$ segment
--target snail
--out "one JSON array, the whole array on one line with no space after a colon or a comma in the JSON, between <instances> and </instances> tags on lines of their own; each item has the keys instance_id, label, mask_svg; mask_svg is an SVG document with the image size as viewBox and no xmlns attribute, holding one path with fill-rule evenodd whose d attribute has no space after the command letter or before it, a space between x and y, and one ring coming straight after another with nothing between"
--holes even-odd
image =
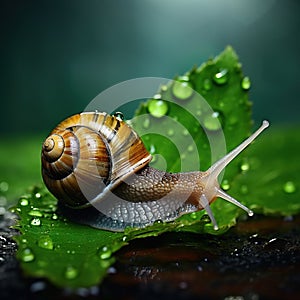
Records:
<instances>
[{"instance_id":1,"label":"snail","mask_svg":"<svg viewBox=\"0 0 300 300\"><path fill-rule=\"evenodd\" d=\"M211 210L210 205L217 197L222 198L236 205L246 211L250 217L254 215L252 211L223 191L218 182L218 176L227 165L265 129L269 126L268 121L263 121L261 127L237 147L215 163L206 171L199 171L176 173L169 173L155 169L149 165L152 158L138 135L118 114L113 115L97 112L85 112L74 115L61 122L50 134L43 143L41 156L42 164L42 176L45 184L50 192L58 199L59 207L66 216L72 220L98 228L113 231L122 231L127 227L144 227L159 221L171 221L184 214L205 209L210 218L215 229L219 228Z\"/></svg>"}]
</instances>

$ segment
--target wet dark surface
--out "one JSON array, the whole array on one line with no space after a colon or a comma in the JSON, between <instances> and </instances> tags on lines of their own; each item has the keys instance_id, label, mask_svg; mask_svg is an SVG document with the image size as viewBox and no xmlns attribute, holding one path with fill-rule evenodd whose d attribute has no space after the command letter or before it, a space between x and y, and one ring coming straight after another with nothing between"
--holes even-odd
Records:
<instances>
[{"instance_id":1,"label":"wet dark surface","mask_svg":"<svg viewBox=\"0 0 300 300\"><path fill-rule=\"evenodd\" d=\"M11 239L12 231L2 227L0 234L0 299L129 299L254 299L300 299L300 217L288 218L255 217L240 223L223 236L200 235L183 233L178 234L172 233L163 235L159 237L133 241L116 254L117 261L109 270L108 275L101 285L88 288L83 288L73 291L66 289L59 289L42 279L32 279L24 278L14 255L17 248L15 242Z\"/></svg>"}]
</instances>

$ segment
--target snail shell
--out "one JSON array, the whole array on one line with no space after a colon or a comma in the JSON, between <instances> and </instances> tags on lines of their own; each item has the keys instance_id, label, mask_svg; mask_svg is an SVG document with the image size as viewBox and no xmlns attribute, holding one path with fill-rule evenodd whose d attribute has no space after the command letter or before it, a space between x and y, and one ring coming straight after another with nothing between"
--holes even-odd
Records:
<instances>
[{"instance_id":1,"label":"snail shell","mask_svg":"<svg viewBox=\"0 0 300 300\"><path fill-rule=\"evenodd\" d=\"M73 116L60 123L51 133L44 143L42 150L42 174L44 182L52 194L68 206L73 208L85 206L88 202L87 195L92 199L102 192L103 186L102 182L112 189L128 176L147 165L151 161L151 156L147 151L139 137L127 124L115 116L111 116L105 113L81 113ZM85 187L86 193L82 193L82 187Z\"/></svg>"}]
</instances>

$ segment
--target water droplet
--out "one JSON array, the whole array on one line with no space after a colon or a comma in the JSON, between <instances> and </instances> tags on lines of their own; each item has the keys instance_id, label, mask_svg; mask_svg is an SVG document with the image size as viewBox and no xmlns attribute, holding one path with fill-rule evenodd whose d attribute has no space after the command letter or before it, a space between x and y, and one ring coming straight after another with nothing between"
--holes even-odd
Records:
<instances>
[{"instance_id":1,"label":"water droplet","mask_svg":"<svg viewBox=\"0 0 300 300\"><path fill-rule=\"evenodd\" d=\"M128 240L128 236L125 235L122 237L122 241L125 242Z\"/></svg>"},{"instance_id":2,"label":"water droplet","mask_svg":"<svg viewBox=\"0 0 300 300\"><path fill-rule=\"evenodd\" d=\"M248 186L246 185L241 185L240 190L242 194L247 194L248 192Z\"/></svg>"},{"instance_id":3,"label":"water droplet","mask_svg":"<svg viewBox=\"0 0 300 300\"><path fill-rule=\"evenodd\" d=\"M155 94L153 97L153 99L157 100L161 100L162 98L161 94Z\"/></svg>"},{"instance_id":4,"label":"water droplet","mask_svg":"<svg viewBox=\"0 0 300 300\"><path fill-rule=\"evenodd\" d=\"M35 195L35 199L36 197L37 199L41 198L41 193L37 192Z\"/></svg>"},{"instance_id":5,"label":"water droplet","mask_svg":"<svg viewBox=\"0 0 300 300\"><path fill-rule=\"evenodd\" d=\"M194 220L198 219L198 216L196 212L192 212L191 214L190 212L190 217Z\"/></svg>"},{"instance_id":6,"label":"water droplet","mask_svg":"<svg viewBox=\"0 0 300 300\"><path fill-rule=\"evenodd\" d=\"M152 143L149 148L149 150L150 154L154 154L156 152L156 148L155 147Z\"/></svg>"},{"instance_id":7,"label":"water droplet","mask_svg":"<svg viewBox=\"0 0 300 300\"><path fill-rule=\"evenodd\" d=\"M185 73L187 74L179 77L178 76L178 81L185 81L187 82L191 79L189 77L190 73L188 72L189 73Z\"/></svg>"},{"instance_id":8,"label":"water droplet","mask_svg":"<svg viewBox=\"0 0 300 300\"><path fill-rule=\"evenodd\" d=\"M193 152L194 150L194 149L193 145L189 145L187 148L188 153L189 152Z\"/></svg>"},{"instance_id":9,"label":"water droplet","mask_svg":"<svg viewBox=\"0 0 300 300\"><path fill-rule=\"evenodd\" d=\"M35 258L35 257L31 249L30 248L26 248L22 250L20 254L20 257L23 262L30 262L34 260Z\"/></svg>"},{"instance_id":10,"label":"water droplet","mask_svg":"<svg viewBox=\"0 0 300 300\"><path fill-rule=\"evenodd\" d=\"M75 267L71 266L68 266L65 271L64 276L65 274L65 278L70 279L68 280L75 279L78 275L78 271Z\"/></svg>"},{"instance_id":11,"label":"water droplet","mask_svg":"<svg viewBox=\"0 0 300 300\"><path fill-rule=\"evenodd\" d=\"M53 221L54 220L57 220L58 218L57 214L54 213L52 216Z\"/></svg>"},{"instance_id":12,"label":"water droplet","mask_svg":"<svg viewBox=\"0 0 300 300\"><path fill-rule=\"evenodd\" d=\"M45 249L53 250L53 247L54 249L52 238L51 240L50 236L46 235L45 236L41 236L38 241L38 246Z\"/></svg>"},{"instance_id":13,"label":"water droplet","mask_svg":"<svg viewBox=\"0 0 300 300\"><path fill-rule=\"evenodd\" d=\"M206 214L205 214L201 217L201 221L205 223L211 223L210 217Z\"/></svg>"},{"instance_id":14,"label":"water droplet","mask_svg":"<svg viewBox=\"0 0 300 300\"><path fill-rule=\"evenodd\" d=\"M157 118L163 117L163 116L167 114L168 110L168 105L166 101L153 99L149 101L148 106L148 110L151 115Z\"/></svg>"},{"instance_id":15,"label":"water droplet","mask_svg":"<svg viewBox=\"0 0 300 300\"><path fill-rule=\"evenodd\" d=\"M114 117L122 121L124 120L124 116L122 112L115 112L113 115Z\"/></svg>"},{"instance_id":16,"label":"water droplet","mask_svg":"<svg viewBox=\"0 0 300 300\"><path fill-rule=\"evenodd\" d=\"M214 82L218 84L218 85L222 85L226 83L227 83L228 79L228 70L226 69L220 69L219 72L216 73L213 77Z\"/></svg>"},{"instance_id":17,"label":"water droplet","mask_svg":"<svg viewBox=\"0 0 300 300\"><path fill-rule=\"evenodd\" d=\"M109 259L111 257L112 253L111 249L109 248L111 247L105 246L101 248L98 253L101 260L102 259Z\"/></svg>"},{"instance_id":18,"label":"water droplet","mask_svg":"<svg viewBox=\"0 0 300 300\"><path fill-rule=\"evenodd\" d=\"M174 131L173 129L169 129L167 132L167 135L171 137L172 136L173 136L175 132Z\"/></svg>"},{"instance_id":19,"label":"water droplet","mask_svg":"<svg viewBox=\"0 0 300 300\"><path fill-rule=\"evenodd\" d=\"M182 133L184 136L188 136L189 134L189 133L188 129L185 128L182 132Z\"/></svg>"},{"instance_id":20,"label":"water droplet","mask_svg":"<svg viewBox=\"0 0 300 300\"><path fill-rule=\"evenodd\" d=\"M284 184L283 188L284 192L289 193L287 194L294 193L296 191L296 187L294 183L295 182L289 181L288 181Z\"/></svg>"},{"instance_id":21,"label":"water droplet","mask_svg":"<svg viewBox=\"0 0 300 300\"><path fill-rule=\"evenodd\" d=\"M41 220L38 218L33 218L30 223L31 225L36 226L40 226L41 224Z\"/></svg>"},{"instance_id":22,"label":"water droplet","mask_svg":"<svg viewBox=\"0 0 300 300\"><path fill-rule=\"evenodd\" d=\"M154 224L163 224L163 220L159 219L155 221Z\"/></svg>"},{"instance_id":23,"label":"water droplet","mask_svg":"<svg viewBox=\"0 0 300 300\"><path fill-rule=\"evenodd\" d=\"M226 179L225 178L222 182L221 186L224 191L226 191L230 189L230 185L228 180Z\"/></svg>"},{"instance_id":24,"label":"water droplet","mask_svg":"<svg viewBox=\"0 0 300 300\"><path fill-rule=\"evenodd\" d=\"M186 100L190 98L193 94L194 92L193 87L191 83L187 81L184 81L181 77L180 81L176 81L173 83L172 90L173 96L180 100ZM188 80L188 77L187 78Z\"/></svg>"},{"instance_id":25,"label":"water droplet","mask_svg":"<svg viewBox=\"0 0 300 300\"><path fill-rule=\"evenodd\" d=\"M9 184L7 182L3 181L1 182L0 183L0 191L3 192L7 192L9 188Z\"/></svg>"},{"instance_id":26,"label":"water droplet","mask_svg":"<svg viewBox=\"0 0 300 300\"><path fill-rule=\"evenodd\" d=\"M163 92L167 91L168 88L167 85L162 85L161 88L162 93Z\"/></svg>"},{"instance_id":27,"label":"water droplet","mask_svg":"<svg viewBox=\"0 0 300 300\"><path fill-rule=\"evenodd\" d=\"M231 115L229 118L229 124L232 125L236 125L237 124L239 120L237 116L235 115Z\"/></svg>"},{"instance_id":28,"label":"water droplet","mask_svg":"<svg viewBox=\"0 0 300 300\"><path fill-rule=\"evenodd\" d=\"M241 84L242 89L247 90L249 90L251 86L251 82L249 77L247 76L246 76L242 79Z\"/></svg>"},{"instance_id":29,"label":"water droplet","mask_svg":"<svg viewBox=\"0 0 300 300\"><path fill-rule=\"evenodd\" d=\"M220 108L224 108L225 104L226 103L222 100L220 100L219 103L218 103Z\"/></svg>"},{"instance_id":30,"label":"water droplet","mask_svg":"<svg viewBox=\"0 0 300 300\"><path fill-rule=\"evenodd\" d=\"M237 62L234 67L236 72L239 72L237 73L241 72L242 67L242 63L238 62Z\"/></svg>"},{"instance_id":31,"label":"water droplet","mask_svg":"<svg viewBox=\"0 0 300 300\"><path fill-rule=\"evenodd\" d=\"M243 172L245 172L249 170L250 169L250 165L248 161L247 160L243 160L241 164L240 165L240 170Z\"/></svg>"},{"instance_id":32,"label":"water droplet","mask_svg":"<svg viewBox=\"0 0 300 300\"><path fill-rule=\"evenodd\" d=\"M19 200L19 204L22 206L28 206L29 202L28 199L24 198L22 198Z\"/></svg>"},{"instance_id":33,"label":"water droplet","mask_svg":"<svg viewBox=\"0 0 300 300\"><path fill-rule=\"evenodd\" d=\"M150 125L150 119L147 117L146 117L143 122L143 127L146 129L148 129Z\"/></svg>"},{"instance_id":34,"label":"water droplet","mask_svg":"<svg viewBox=\"0 0 300 300\"><path fill-rule=\"evenodd\" d=\"M35 209L30 210L28 213L30 216L38 217L42 217L43 216L42 212L35 208Z\"/></svg>"},{"instance_id":35,"label":"water droplet","mask_svg":"<svg viewBox=\"0 0 300 300\"><path fill-rule=\"evenodd\" d=\"M217 111L216 111L211 114L204 117L204 121L203 123L206 129L212 131L216 131L221 129L222 127L222 119L221 114Z\"/></svg>"},{"instance_id":36,"label":"water droplet","mask_svg":"<svg viewBox=\"0 0 300 300\"><path fill-rule=\"evenodd\" d=\"M210 79L208 78L206 78L203 82L203 87L205 91L210 91L212 87L212 83Z\"/></svg>"}]
</instances>

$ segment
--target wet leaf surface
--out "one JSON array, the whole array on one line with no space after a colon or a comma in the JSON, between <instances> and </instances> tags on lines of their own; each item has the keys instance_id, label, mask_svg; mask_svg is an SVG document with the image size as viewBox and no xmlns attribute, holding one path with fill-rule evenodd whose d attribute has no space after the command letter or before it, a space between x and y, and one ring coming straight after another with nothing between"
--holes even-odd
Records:
<instances>
[{"instance_id":1,"label":"wet leaf surface","mask_svg":"<svg viewBox=\"0 0 300 300\"><path fill-rule=\"evenodd\" d=\"M122 297L122 299L152 299L156 298L197 299L202 298L217 299L229 297L239 297L243 299L298 299L300 295L300 216L292 218L256 216L246 221L241 221L233 228L222 236L202 235L190 233L170 233L159 236L132 241L129 245L116 252L116 263L108 269L108 273L101 285L97 285L87 288L79 288L72 290L68 288L59 289L43 278L30 279L22 277L14 256L16 245L9 236L1 237L1 257L3 257L0 270L1 282L1 299L30 299L94 299L98 298L107 299L114 299ZM12 248L4 254L4 249Z\"/></svg>"}]
</instances>

